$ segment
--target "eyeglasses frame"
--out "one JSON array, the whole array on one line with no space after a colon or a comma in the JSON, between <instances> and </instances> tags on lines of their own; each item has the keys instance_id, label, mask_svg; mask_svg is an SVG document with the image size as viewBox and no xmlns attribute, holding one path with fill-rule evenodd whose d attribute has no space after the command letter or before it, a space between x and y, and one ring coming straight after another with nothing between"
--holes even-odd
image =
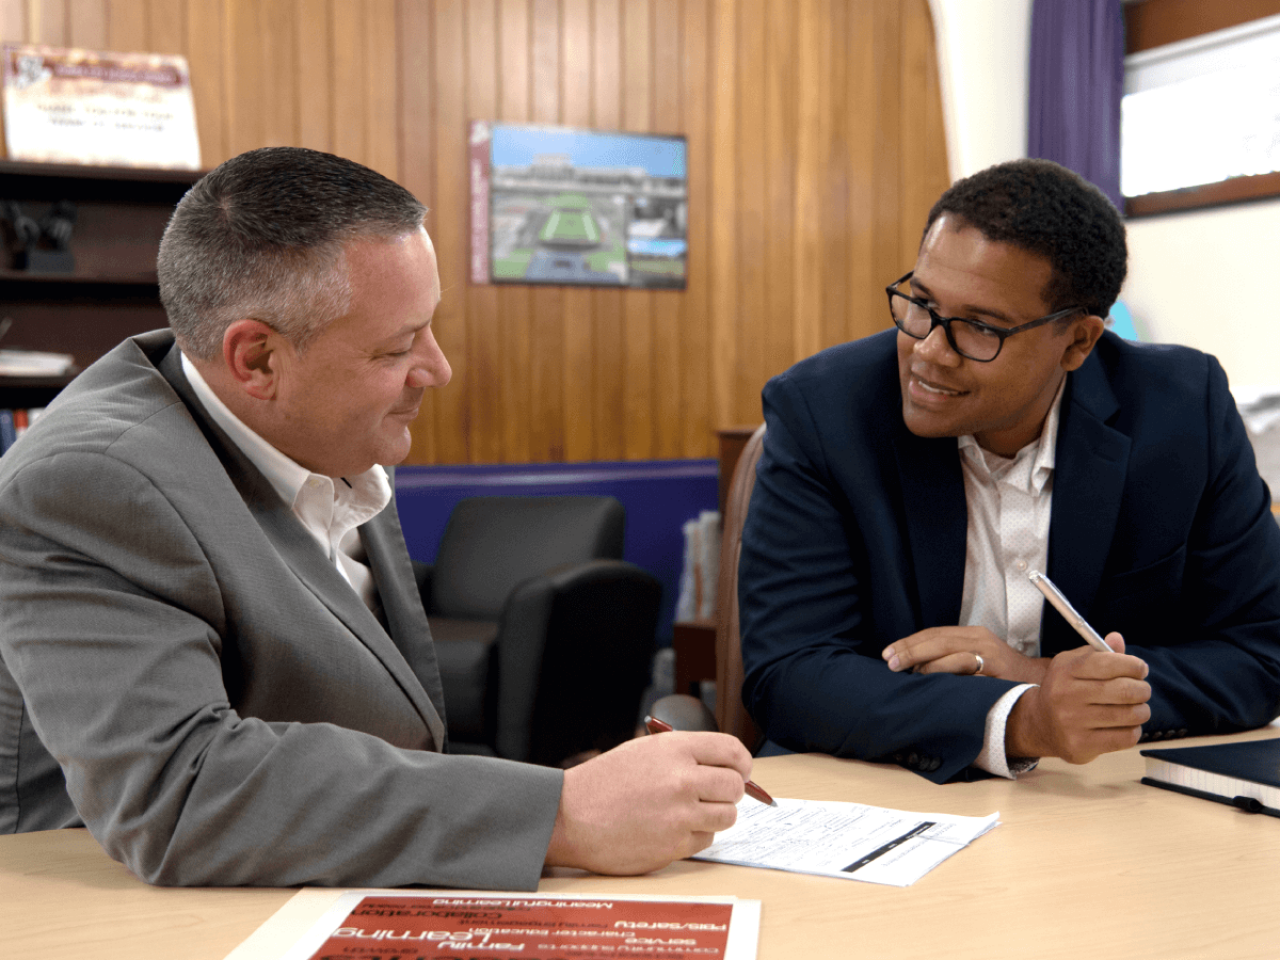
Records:
<instances>
[{"instance_id":1,"label":"eyeglasses frame","mask_svg":"<svg viewBox=\"0 0 1280 960\"><path fill-rule=\"evenodd\" d=\"M960 356L975 362L984 363L995 361L1001 353L1005 340L1012 335L1044 325L1082 311L1083 307L1078 306L1064 309L1013 327L1001 327L972 319L941 316L924 301L901 292L898 287L909 280L915 274L912 269L892 284L886 287L891 315L895 325L903 334L918 340L926 340L936 327L941 326L952 350ZM994 356L985 359L973 357L960 350L955 341L950 326L954 322L963 322L998 336L998 345ZM894 297L899 297L926 311L931 319L930 330L923 336L917 336L904 329L899 323L893 308Z\"/></svg>"}]
</instances>

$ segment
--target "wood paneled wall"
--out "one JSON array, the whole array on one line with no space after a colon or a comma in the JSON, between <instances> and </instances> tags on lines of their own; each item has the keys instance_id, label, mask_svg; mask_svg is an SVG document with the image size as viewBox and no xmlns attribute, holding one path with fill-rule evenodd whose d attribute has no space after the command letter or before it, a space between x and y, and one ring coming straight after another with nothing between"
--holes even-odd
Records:
<instances>
[{"instance_id":1,"label":"wood paneled wall","mask_svg":"<svg viewBox=\"0 0 1280 960\"><path fill-rule=\"evenodd\" d=\"M1280 0L1129 0L1124 7L1126 54L1139 52L1275 15L1280 14Z\"/></svg>"},{"instance_id":2,"label":"wood paneled wall","mask_svg":"<svg viewBox=\"0 0 1280 960\"><path fill-rule=\"evenodd\" d=\"M428 223L439 257L444 299L436 319L437 335L454 368L454 381L423 405L411 463L481 463L712 457L715 428L760 422L759 391L768 378L823 347L887 327L883 287L911 265L927 209L949 182L931 19L926 0L0 0L0 39L114 50L183 53L190 61L204 162L209 166L258 145L293 144L334 151L369 165L402 182L431 207ZM466 136L471 119L551 123L600 129L684 134L689 140L689 287L684 292L469 285Z\"/></svg>"}]
</instances>

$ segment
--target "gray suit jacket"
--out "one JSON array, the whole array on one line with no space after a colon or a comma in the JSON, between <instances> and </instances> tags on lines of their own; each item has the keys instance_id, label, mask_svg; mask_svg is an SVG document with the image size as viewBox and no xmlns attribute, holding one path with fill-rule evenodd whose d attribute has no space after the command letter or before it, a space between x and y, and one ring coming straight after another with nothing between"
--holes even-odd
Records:
<instances>
[{"instance_id":1,"label":"gray suit jacket","mask_svg":"<svg viewBox=\"0 0 1280 960\"><path fill-rule=\"evenodd\" d=\"M360 529L389 628L380 624L263 477L206 415L185 379L168 330L128 339L78 377L0 463L0 830L11 832L85 824L108 852L150 883L193 885L429 885L535 889L558 804L561 772L489 758L444 755L443 701L435 657L393 504Z\"/></svg>"}]
</instances>

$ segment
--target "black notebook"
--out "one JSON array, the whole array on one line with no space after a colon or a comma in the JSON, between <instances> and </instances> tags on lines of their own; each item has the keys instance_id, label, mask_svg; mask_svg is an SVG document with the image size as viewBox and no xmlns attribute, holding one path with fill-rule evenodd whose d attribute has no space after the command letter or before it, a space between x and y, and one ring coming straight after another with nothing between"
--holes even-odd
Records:
<instances>
[{"instance_id":1,"label":"black notebook","mask_svg":"<svg viewBox=\"0 0 1280 960\"><path fill-rule=\"evenodd\" d=\"M1246 810L1280 817L1280 738L1203 746L1146 750L1140 752L1146 760L1146 774L1142 779L1143 783L1237 806Z\"/></svg>"}]
</instances>

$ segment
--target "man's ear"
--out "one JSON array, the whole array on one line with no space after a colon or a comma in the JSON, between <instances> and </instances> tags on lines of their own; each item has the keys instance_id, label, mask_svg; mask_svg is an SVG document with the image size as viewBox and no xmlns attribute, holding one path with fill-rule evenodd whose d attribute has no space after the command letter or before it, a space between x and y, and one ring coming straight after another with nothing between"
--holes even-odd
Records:
<instances>
[{"instance_id":1,"label":"man's ear","mask_svg":"<svg viewBox=\"0 0 1280 960\"><path fill-rule=\"evenodd\" d=\"M242 318L231 323L224 332L223 347L223 359L234 381L251 397L261 400L271 399L277 391L280 372L280 351L284 341L270 326L256 319Z\"/></svg>"},{"instance_id":2,"label":"man's ear","mask_svg":"<svg viewBox=\"0 0 1280 960\"><path fill-rule=\"evenodd\" d=\"M1085 315L1072 321L1069 327L1071 340L1064 351L1061 363L1062 368L1069 372L1079 368L1089 356L1105 328L1105 322L1101 317L1094 315Z\"/></svg>"}]
</instances>

